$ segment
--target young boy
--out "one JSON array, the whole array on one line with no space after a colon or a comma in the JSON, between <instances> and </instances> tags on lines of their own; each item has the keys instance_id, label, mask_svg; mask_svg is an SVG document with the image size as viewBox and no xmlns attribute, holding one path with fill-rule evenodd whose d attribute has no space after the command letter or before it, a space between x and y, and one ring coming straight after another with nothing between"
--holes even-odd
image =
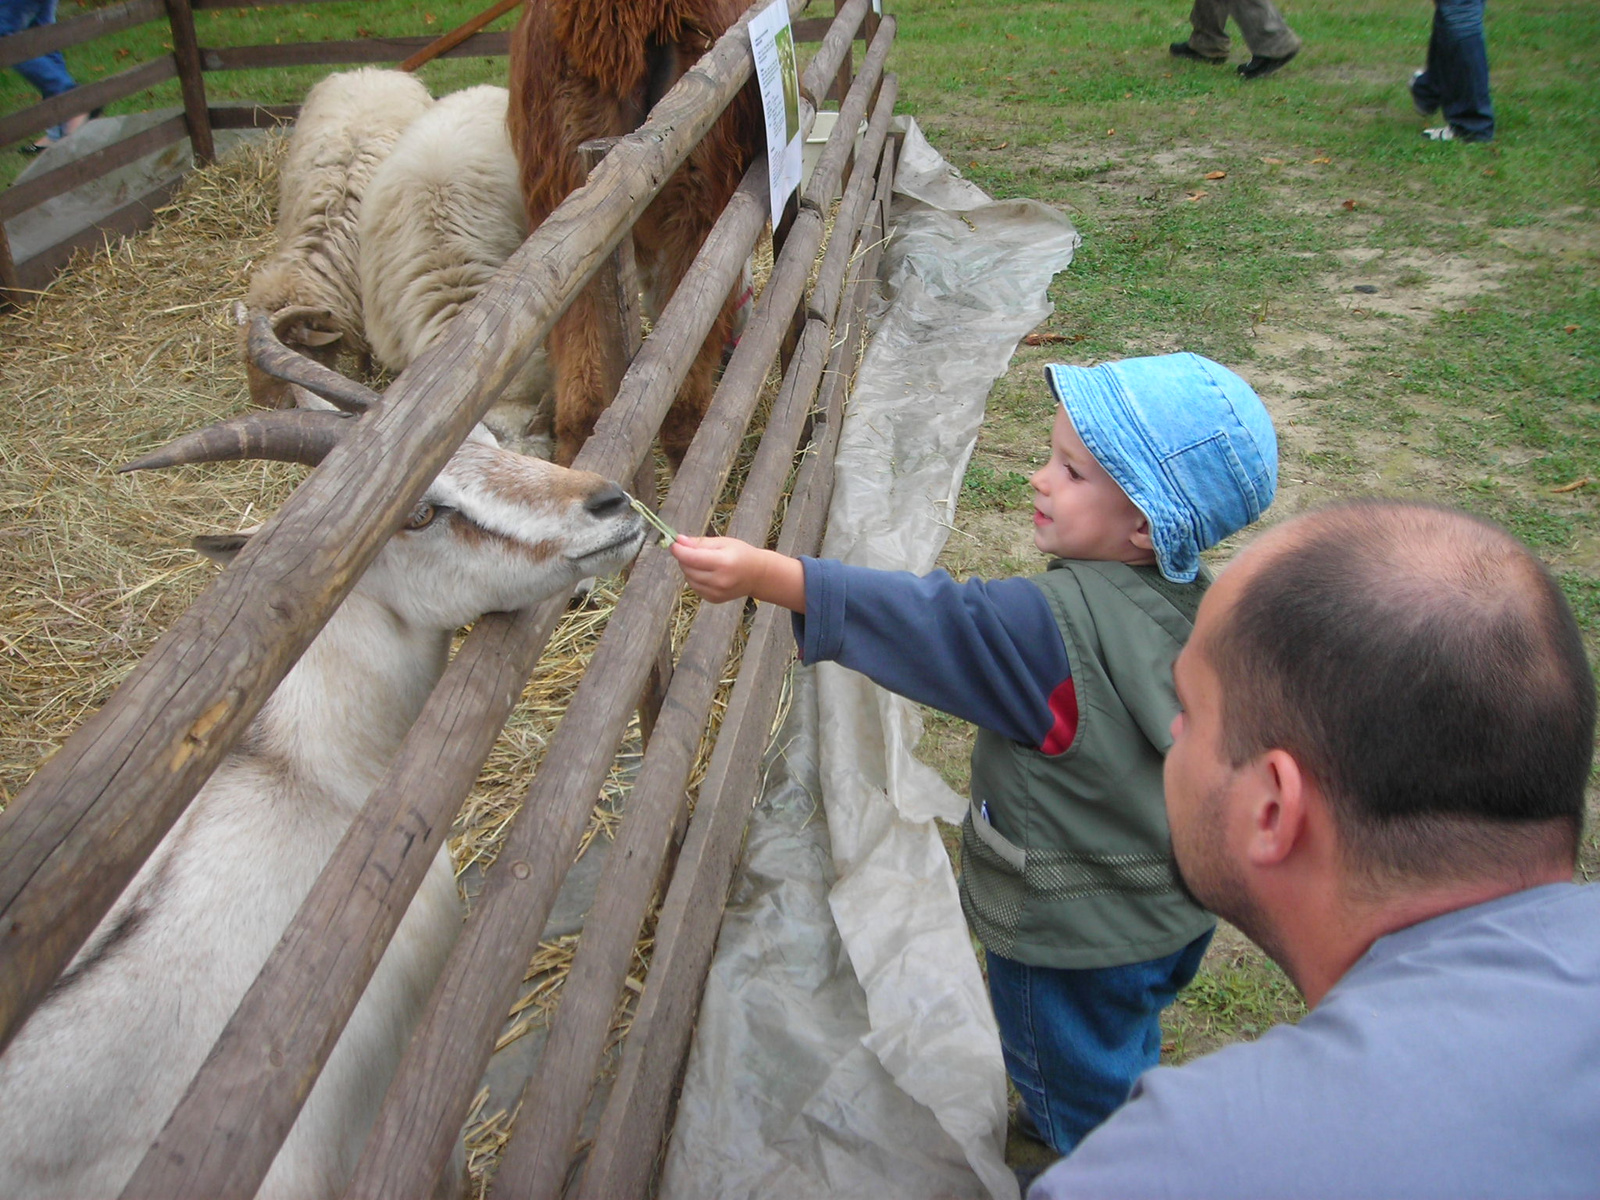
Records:
<instances>
[{"instance_id":1,"label":"young boy","mask_svg":"<svg viewBox=\"0 0 1600 1200\"><path fill-rule=\"evenodd\" d=\"M693 589L712 602L752 596L791 609L803 662L838 661L893 691L979 725L972 761L971 807L963 828L960 891L964 912L986 949L988 981L1008 1070L1038 1135L1064 1155L1125 1099L1136 1077L1159 1059L1161 1011L1192 978L1214 930L1214 919L1186 897L1172 867L1162 788L1163 760L1178 707L1170 674L1209 578L1198 553L1260 517L1274 496L1278 450L1271 420L1248 383L1215 362L1186 352L1088 367L1048 366L1045 375L1059 403L1047 463L1033 475L1035 543L1052 561L1036 577L957 583L941 570L924 577L777 554L733 539L680 537L671 548Z\"/></svg>"}]
</instances>

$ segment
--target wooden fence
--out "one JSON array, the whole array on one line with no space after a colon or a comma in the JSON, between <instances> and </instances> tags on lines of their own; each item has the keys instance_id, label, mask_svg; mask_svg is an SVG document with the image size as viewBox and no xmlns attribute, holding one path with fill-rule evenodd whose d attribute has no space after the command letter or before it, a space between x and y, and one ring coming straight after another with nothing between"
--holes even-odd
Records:
<instances>
[{"instance_id":1,"label":"wooden fence","mask_svg":"<svg viewBox=\"0 0 1600 1200\"><path fill-rule=\"evenodd\" d=\"M3 224L25 212L187 138L199 165L215 159L215 130L271 128L294 120L298 104L208 106L204 75L210 72L316 65L397 64L408 71L435 57L496 57L508 54L509 34L475 29L516 6L517 0L502 0L478 19L442 37L368 37L354 40L211 47L198 44L194 11L282 5L313 5L333 0L126 0L63 22L0 38L0 69L48 52L65 50L151 22L164 21L170 29L172 53L127 68L111 76L0 117L0 149L78 114L105 106L172 79L179 80L184 112L69 163L0 192L0 303L15 303L46 285L77 250L147 227L178 187L178 179L159 184L96 221L17 263ZM820 41L830 24L828 19L797 20L793 29L798 42ZM842 99L849 80L850 55L847 49L825 94Z\"/></svg>"},{"instance_id":2,"label":"wooden fence","mask_svg":"<svg viewBox=\"0 0 1600 1200\"><path fill-rule=\"evenodd\" d=\"M617 290L618 394L574 465L628 480L648 461L653 436L763 227L768 207L764 159L749 171L648 339L639 341L628 229L751 74L751 50L742 20L660 101L643 127L619 140L430 351L407 369L113 694L38 772L0 819L0 1048L9 1040L434 476L580 290L596 278ZM669 554L652 544L641 554L392 1084L348 1196L393 1198L431 1195L577 847L591 804L653 670L664 697L543 1057L497 1180L497 1194L559 1196L571 1171L577 1134L634 943L652 896L677 852L656 922L653 960L608 1102L571 1194L609 1198L647 1195L792 644L786 615L763 607L747 629L736 683L690 818L687 781L743 616L741 605L702 606L675 665L659 656L682 579ZM559 598L529 611L480 619L461 647L392 764L126 1189L124 1197L228 1197L254 1194L565 607ZM792 474L779 547L814 552L831 490L833 449L884 229L892 177L894 77L884 71L895 22L874 19L867 0L842 0L832 21L796 28L822 38L801 85L808 128L819 96L848 70L852 40L869 40L859 74L851 76L833 134L775 239L775 266L661 511L676 528L702 529L722 492L773 361L784 363L783 377L729 531L763 543ZM826 214L847 177L830 232Z\"/></svg>"}]
</instances>

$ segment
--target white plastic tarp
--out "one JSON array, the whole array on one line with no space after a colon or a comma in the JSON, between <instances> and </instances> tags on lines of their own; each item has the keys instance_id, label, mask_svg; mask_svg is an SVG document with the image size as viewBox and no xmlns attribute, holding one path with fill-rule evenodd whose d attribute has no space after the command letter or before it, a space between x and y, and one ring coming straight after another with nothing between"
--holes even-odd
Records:
<instances>
[{"instance_id":1,"label":"white plastic tarp","mask_svg":"<svg viewBox=\"0 0 1600 1200\"><path fill-rule=\"evenodd\" d=\"M758 805L706 988L660 1194L675 1200L980 1197L1014 1200L1019 1190L1002 1157L1006 1123L1005 1080L996 1027L934 817L957 823L966 803L911 753L922 732L916 707L835 664L796 669L795 702L772 752L768 785ZM989 391L1025 333L1051 314L1046 290L1080 240L1057 210L1026 200L994 202L950 168L911 123L899 160L892 234L884 258L885 300L849 402L838 454L837 481L822 553L854 564L924 573L932 568L946 537Z\"/></svg>"}]
</instances>

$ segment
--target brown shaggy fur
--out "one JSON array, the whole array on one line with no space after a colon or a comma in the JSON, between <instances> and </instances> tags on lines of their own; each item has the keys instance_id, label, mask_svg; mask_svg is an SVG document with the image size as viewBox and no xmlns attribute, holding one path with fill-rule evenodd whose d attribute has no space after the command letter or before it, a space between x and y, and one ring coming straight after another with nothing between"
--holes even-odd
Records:
<instances>
[{"instance_id":1,"label":"brown shaggy fur","mask_svg":"<svg viewBox=\"0 0 1600 1200\"><path fill-rule=\"evenodd\" d=\"M511 43L509 127L531 228L538 226L585 179L577 147L588 139L626 134L641 125L650 108L743 12L750 0L530 0ZM650 312L660 313L761 144L760 96L752 79L645 212L634 228L634 246ZM556 381L556 462L569 465L613 397L619 380L610 378L598 338L601 298L591 286L578 297L550 334L548 350ZM661 442L674 466L680 462L709 403L718 355L732 328L736 297L730 294L662 426Z\"/></svg>"}]
</instances>

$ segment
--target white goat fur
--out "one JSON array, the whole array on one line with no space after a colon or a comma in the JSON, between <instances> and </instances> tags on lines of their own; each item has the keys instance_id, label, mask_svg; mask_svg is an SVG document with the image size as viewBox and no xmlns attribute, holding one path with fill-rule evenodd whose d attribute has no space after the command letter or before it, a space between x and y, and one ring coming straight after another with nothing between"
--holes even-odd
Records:
<instances>
[{"instance_id":1,"label":"white goat fur","mask_svg":"<svg viewBox=\"0 0 1600 1200\"><path fill-rule=\"evenodd\" d=\"M581 576L615 569L639 550L644 530L620 491L598 478L501 450L479 434L460 449L426 494L439 513L425 529L396 533L95 931L69 969L0 1058L0 1195L7 1199L115 1197L140 1161L390 760L443 669L453 630L488 611L517 609L569 588ZM460 907L446 854L441 849L258 1195L295 1200L339 1196L350 1178L400 1054L460 928Z\"/></svg>"},{"instance_id":2,"label":"white goat fur","mask_svg":"<svg viewBox=\"0 0 1600 1200\"><path fill-rule=\"evenodd\" d=\"M299 306L322 310L325 315L306 328L280 330L280 336L331 366L339 351L365 354L357 257L357 229L363 197L370 180L405 128L434 103L426 88L410 74L392 70L365 68L328 76L310 88L297 119L279 176L278 249L253 275L245 297L248 309L270 313ZM265 377L252 371L252 395L259 402L287 406Z\"/></svg>"},{"instance_id":3,"label":"white goat fur","mask_svg":"<svg viewBox=\"0 0 1600 1200\"><path fill-rule=\"evenodd\" d=\"M409 125L372 177L365 194L359 226L359 280L366 335L376 361L397 374L438 341L456 314L476 297L499 268L521 245L528 233L516 162L506 127L508 89L484 84L446 95ZM553 406L552 381L542 347L523 366L483 421L510 448L549 457Z\"/></svg>"}]
</instances>

